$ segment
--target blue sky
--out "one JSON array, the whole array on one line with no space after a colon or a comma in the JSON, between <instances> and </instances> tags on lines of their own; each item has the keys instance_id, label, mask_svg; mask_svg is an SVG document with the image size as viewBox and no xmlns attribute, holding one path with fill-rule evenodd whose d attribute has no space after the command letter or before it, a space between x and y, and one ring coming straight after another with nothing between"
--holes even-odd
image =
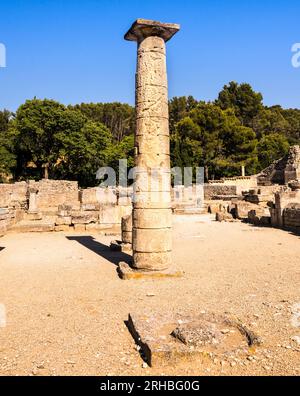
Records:
<instances>
[{"instance_id":1,"label":"blue sky","mask_svg":"<svg viewBox=\"0 0 300 396\"><path fill-rule=\"evenodd\" d=\"M118 101L134 104L134 80L136 53L136 44L122 40L124 34L136 18L156 19L165 22L181 23L181 30L168 44L169 96L193 95L196 99L213 100L224 85L230 81L248 82L257 90L262 92L267 105L280 104L284 107L300 107L300 69L291 67L292 44L300 41L299 19L300 15L300 0L239 0L139 0L4 0L0 0L0 42L5 44L7 51L7 68L0 68L0 107L14 110L27 99L35 97L55 99L65 104L87 102L105 102Z\"/></svg>"}]
</instances>

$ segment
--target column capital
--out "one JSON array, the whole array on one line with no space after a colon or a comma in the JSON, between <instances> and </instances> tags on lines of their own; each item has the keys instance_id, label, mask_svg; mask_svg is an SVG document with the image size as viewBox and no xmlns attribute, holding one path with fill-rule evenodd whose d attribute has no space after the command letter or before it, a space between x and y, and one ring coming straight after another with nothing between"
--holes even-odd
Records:
<instances>
[{"instance_id":1,"label":"column capital","mask_svg":"<svg viewBox=\"0 0 300 396\"><path fill-rule=\"evenodd\" d=\"M124 36L125 40L132 41L137 41L139 42L148 37L153 36L157 36L163 38L165 42L171 39L173 35L177 33L180 29L180 25L171 23L162 23L157 21L142 19L137 19L132 25L128 32Z\"/></svg>"}]
</instances>

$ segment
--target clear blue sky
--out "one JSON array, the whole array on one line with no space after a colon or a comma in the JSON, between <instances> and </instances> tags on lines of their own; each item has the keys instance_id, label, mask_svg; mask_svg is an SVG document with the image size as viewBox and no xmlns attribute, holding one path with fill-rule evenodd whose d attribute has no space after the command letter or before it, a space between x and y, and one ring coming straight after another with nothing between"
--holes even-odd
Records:
<instances>
[{"instance_id":1,"label":"clear blue sky","mask_svg":"<svg viewBox=\"0 0 300 396\"><path fill-rule=\"evenodd\" d=\"M300 107L300 69L291 67L292 45L300 40L300 0L294 0L168 0L1 0L0 5L1 20L0 27L0 41L7 47L7 68L0 68L0 107L14 110L28 98L51 98L67 104L85 102L102 102L119 101L134 104L134 82L136 47L134 43L123 41L123 35L136 18L156 19L161 21L181 23L182 29L168 44L169 96L193 95L197 99L214 100L222 86L232 80L249 83L264 95L264 101L266 105L280 104L284 107Z\"/></svg>"}]
</instances>

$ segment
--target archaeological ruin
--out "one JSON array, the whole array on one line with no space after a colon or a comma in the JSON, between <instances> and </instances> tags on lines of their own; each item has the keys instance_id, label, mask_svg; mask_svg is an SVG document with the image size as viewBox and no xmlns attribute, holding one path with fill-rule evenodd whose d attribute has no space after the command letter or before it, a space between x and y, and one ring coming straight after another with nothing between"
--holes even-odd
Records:
<instances>
[{"instance_id":1,"label":"archaeological ruin","mask_svg":"<svg viewBox=\"0 0 300 396\"><path fill-rule=\"evenodd\" d=\"M300 146L292 146L286 156L272 164L258 175L236 177L210 181L203 186L204 198L199 209L199 199L195 186L190 187L180 186L167 187L163 194L164 200L170 192L170 201L135 202L133 188L114 187L97 187L80 189L76 181L51 180L43 179L37 182L32 180L7 184L0 184L0 232L2 236L7 232L48 232L52 231L83 232L93 230L101 232L112 231L119 233L122 220L122 238L125 244L131 245L133 239L139 236L141 226L150 231L143 233L143 244L149 244L152 240L153 229L164 235L171 233L171 214L218 213L219 220L239 220L248 221L255 224L296 230L300 230L300 186L299 182L300 162ZM158 270L168 267L171 263L170 255L171 249L169 242L165 242L164 247L155 247L153 251L142 253L152 253L144 268L151 268L150 261L153 253L161 252L166 261L157 261L153 259L153 266ZM152 193L146 190L141 172L138 176L139 184L135 187L140 193ZM161 178L169 179L169 173L165 172ZM134 250L135 257L140 258L140 251ZM138 250L139 242L135 241L134 245ZM151 235L147 243L146 234ZM132 205L134 209L132 219ZM139 250L148 250L143 247Z\"/></svg>"},{"instance_id":2,"label":"archaeological ruin","mask_svg":"<svg viewBox=\"0 0 300 396\"><path fill-rule=\"evenodd\" d=\"M135 128L133 182L82 188L77 181L47 179L0 183L0 242L2 279L9 292L0 289L0 337L1 344L0 367L12 373L22 354L26 357L22 373L37 375L47 370L53 375L63 373L72 374L82 362L88 373L98 374L106 364L105 375L115 374L115 366L123 374L136 374L137 370L151 374L167 375L179 366L184 374L213 373L219 375L235 373L237 369L244 373L260 359L259 374L273 370L277 363L280 374L283 366L277 359L283 348L285 353L299 353L300 335L293 332L298 325L300 304L293 306L300 288L295 283L290 292L289 285L299 273L298 258L293 249L300 232L300 145L290 146L288 153L257 174L248 174L246 166L238 162L239 176L204 181L204 176L176 183L175 170L171 167L166 44L180 29L180 25L137 18L123 38L134 42L137 46L135 93ZM296 325L287 336L289 314L296 315ZM49 350L53 352L42 359L32 357ZM283 331L285 342L276 341L277 332ZM299 373L300 369L292 367L289 371ZM56 371L56 360L60 362L60 369Z\"/></svg>"}]
</instances>

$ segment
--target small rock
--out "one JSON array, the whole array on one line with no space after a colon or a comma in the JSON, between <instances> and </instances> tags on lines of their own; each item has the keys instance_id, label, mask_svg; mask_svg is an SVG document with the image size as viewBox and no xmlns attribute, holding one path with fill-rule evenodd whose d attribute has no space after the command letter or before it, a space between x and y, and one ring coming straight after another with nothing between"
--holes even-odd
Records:
<instances>
[{"instance_id":1,"label":"small rock","mask_svg":"<svg viewBox=\"0 0 300 396\"><path fill-rule=\"evenodd\" d=\"M299 345L300 345L300 336L294 336L290 338L292 339L291 340L295 342Z\"/></svg>"},{"instance_id":2,"label":"small rock","mask_svg":"<svg viewBox=\"0 0 300 396\"><path fill-rule=\"evenodd\" d=\"M142 367L143 368L145 369L149 367L147 363L145 362L143 362Z\"/></svg>"},{"instance_id":3,"label":"small rock","mask_svg":"<svg viewBox=\"0 0 300 396\"><path fill-rule=\"evenodd\" d=\"M227 334L231 331L228 329L222 329L221 332L223 334Z\"/></svg>"}]
</instances>

